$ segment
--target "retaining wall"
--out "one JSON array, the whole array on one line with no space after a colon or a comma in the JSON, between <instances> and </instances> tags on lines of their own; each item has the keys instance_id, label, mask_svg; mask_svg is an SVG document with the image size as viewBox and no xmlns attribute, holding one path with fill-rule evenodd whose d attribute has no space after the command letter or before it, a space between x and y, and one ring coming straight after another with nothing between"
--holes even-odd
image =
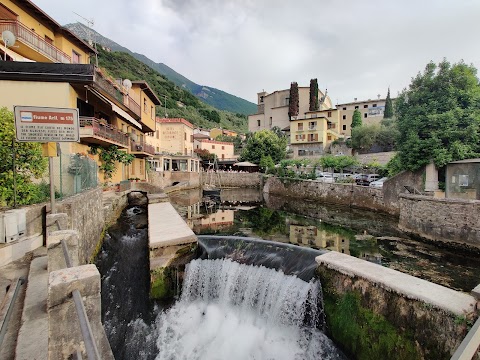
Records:
<instances>
[{"instance_id":1,"label":"retaining wall","mask_svg":"<svg viewBox=\"0 0 480 360\"><path fill-rule=\"evenodd\" d=\"M263 191L270 194L318 201L345 206L361 208L395 214L396 211L385 204L384 202L382 189L377 189L366 187L357 186L353 184L332 184L311 180L282 179L275 177L271 177L266 180Z\"/></svg>"},{"instance_id":2,"label":"retaining wall","mask_svg":"<svg viewBox=\"0 0 480 360\"><path fill-rule=\"evenodd\" d=\"M409 232L430 240L439 241L452 245L462 244L468 247L473 247L480 250L480 200L437 199L430 197L417 195L403 194L400 197L400 210L399 227L404 231Z\"/></svg>"},{"instance_id":3,"label":"retaining wall","mask_svg":"<svg viewBox=\"0 0 480 360\"><path fill-rule=\"evenodd\" d=\"M227 187L259 187L262 185L263 173L250 173L228 172L224 172L220 171L215 174L219 180L222 188ZM202 185L209 181L212 176L210 173L202 172L200 182Z\"/></svg>"},{"instance_id":4,"label":"retaining wall","mask_svg":"<svg viewBox=\"0 0 480 360\"><path fill-rule=\"evenodd\" d=\"M149 182L153 185L163 189L172 186L174 182L183 183L183 188L195 188L200 186L200 173L193 172L173 171L167 171L159 172L153 171L149 173ZM140 183L136 183L137 185Z\"/></svg>"}]
</instances>

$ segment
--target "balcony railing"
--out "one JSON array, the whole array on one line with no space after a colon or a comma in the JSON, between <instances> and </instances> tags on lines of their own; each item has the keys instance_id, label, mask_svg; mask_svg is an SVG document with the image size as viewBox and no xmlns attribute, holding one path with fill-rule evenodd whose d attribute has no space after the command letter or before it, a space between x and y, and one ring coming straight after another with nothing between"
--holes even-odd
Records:
<instances>
[{"instance_id":1,"label":"balcony railing","mask_svg":"<svg viewBox=\"0 0 480 360\"><path fill-rule=\"evenodd\" d=\"M132 140L131 143L131 151L134 152L138 152L147 153L153 155L155 155L155 147L145 142L135 141Z\"/></svg>"},{"instance_id":2,"label":"balcony railing","mask_svg":"<svg viewBox=\"0 0 480 360\"><path fill-rule=\"evenodd\" d=\"M96 85L97 85L114 98L118 101L123 104L124 100L124 94L116 87L101 74L97 71L95 75L95 79L94 81Z\"/></svg>"},{"instance_id":3,"label":"balcony railing","mask_svg":"<svg viewBox=\"0 0 480 360\"><path fill-rule=\"evenodd\" d=\"M80 116L80 127L91 127L93 130L93 135L120 144L128 148L128 143L129 139L128 134L121 131L114 126L107 124L102 123L101 121L93 117L84 117Z\"/></svg>"},{"instance_id":4,"label":"balcony railing","mask_svg":"<svg viewBox=\"0 0 480 360\"><path fill-rule=\"evenodd\" d=\"M124 105L126 106L133 112L139 116L141 116L141 108L139 104L132 98L128 95L125 95L124 98Z\"/></svg>"},{"instance_id":5,"label":"balcony railing","mask_svg":"<svg viewBox=\"0 0 480 360\"><path fill-rule=\"evenodd\" d=\"M14 20L0 20L0 33L6 30L10 31L22 42L31 47L38 52L55 62L62 63L71 63L71 57L59 49L19 22Z\"/></svg>"},{"instance_id":6,"label":"balcony railing","mask_svg":"<svg viewBox=\"0 0 480 360\"><path fill-rule=\"evenodd\" d=\"M309 125L309 130L316 130L317 128L317 126L315 125L311 126L313 125Z\"/></svg>"}]
</instances>

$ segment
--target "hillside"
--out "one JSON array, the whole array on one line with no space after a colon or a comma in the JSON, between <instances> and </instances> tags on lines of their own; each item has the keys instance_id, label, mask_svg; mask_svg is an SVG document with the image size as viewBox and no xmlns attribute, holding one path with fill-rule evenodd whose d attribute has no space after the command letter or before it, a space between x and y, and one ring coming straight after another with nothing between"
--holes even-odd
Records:
<instances>
[{"instance_id":1,"label":"hillside","mask_svg":"<svg viewBox=\"0 0 480 360\"><path fill-rule=\"evenodd\" d=\"M65 27L69 29L78 36L84 39L88 39L90 31L94 40L99 44L109 48L114 51L119 51L128 53L134 57L166 77L178 86L187 90L202 101L218 109L246 115L255 113L257 109L255 104L248 101L215 88L199 85L190 80L178 73L168 66L162 63L157 63L142 54L135 53L124 47L112 40L105 37L92 29L87 29L89 28L79 22L65 25Z\"/></svg>"},{"instance_id":2,"label":"hillside","mask_svg":"<svg viewBox=\"0 0 480 360\"><path fill-rule=\"evenodd\" d=\"M180 117L185 118L197 126L209 128L216 127L220 127L243 132L247 132L247 121L246 116L225 111L217 110L211 106L202 102L189 92L178 87L164 76L138 60L128 53L123 52L109 51L99 48L98 53L99 66L107 70L108 74L116 79L146 80L163 103L166 94L166 110L164 106L157 107L157 116L165 117L165 109L169 118Z\"/></svg>"}]
</instances>

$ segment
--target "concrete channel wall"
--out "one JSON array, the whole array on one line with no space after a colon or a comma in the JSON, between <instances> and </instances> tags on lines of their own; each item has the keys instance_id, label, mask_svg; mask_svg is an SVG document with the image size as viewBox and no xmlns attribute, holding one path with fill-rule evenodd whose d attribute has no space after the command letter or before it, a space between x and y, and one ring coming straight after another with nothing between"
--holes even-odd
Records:
<instances>
[{"instance_id":1,"label":"concrete channel wall","mask_svg":"<svg viewBox=\"0 0 480 360\"><path fill-rule=\"evenodd\" d=\"M208 183L214 175L222 188L229 187L261 187L262 185L263 173L250 173L230 172L226 172L220 171L212 175L212 173L202 172L200 182L202 185Z\"/></svg>"},{"instance_id":2,"label":"concrete channel wall","mask_svg":"<svg viewBox=\"0 0 480 360\"><path fill-rule=\"evenodd\" d=\"M480 200L438 199L430 197L417 195L403 194L400 197L400 210L399 227L404 231L418 235L429 240L440 241L449 244L463 244L468 247L473 247L480 250Z\"/></svg>"},{"instance_id":3,"label":"concrete channel wall","mask_svg":"<svg viewBox=\"0 0 480 360\"><path fill-rule=\"evenodd\" d=\"M327 323L330 334L343 348L347 353L355 354L356 358L382 359L449 359L464 338L467 332L467 325L476 318L476 300L473 296L460 292L369 262L336 252L329 252L316 258L318 265L317 274L322 283Z\"/></svg>"},{"instance_id":4,"label":"concrete channel wall","mask_svg":"<svg viewBox=\"0 0 480 360\"><path fill-rule=\"evenodd\" d=\"M270 194L296 198L313 200L345 206L360 208L387 213L395 214L395 211L385 204L383 198L383 191L379 189L357 186L353 184L347 184L325 183L313 180L282 179L275 177L271 177L266 180L263 191Z\"/></svg>"}]
</instances>

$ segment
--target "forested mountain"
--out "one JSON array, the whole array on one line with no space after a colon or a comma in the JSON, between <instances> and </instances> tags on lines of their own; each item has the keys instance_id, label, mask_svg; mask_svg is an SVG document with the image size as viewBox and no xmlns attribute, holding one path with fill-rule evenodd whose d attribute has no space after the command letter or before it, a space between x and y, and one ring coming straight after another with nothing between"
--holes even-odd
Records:
<instances>
[{"instance_id":1,"label":"forested mountain","mask_svg":"<svg viewBox=\"0 0 480 360\"><path fill-rule=\"evenodd\" d=\"M97 43L109 48L114 51L119 51L128 53L134 57L166 77L178 86L187 90L202 101L220 110L226 110L235 113L240 113L246 115L251 114L256 112L256 105L248 101L215 88L199 85L190 80L178 73L168 66L162 63L157 63L142 54L135 53L124 47L82 24L83 23L76 23L64 25L78 36L84 39L92 39Z\"/></svg>"},{"instance_id":2,"label":"forested mountain","mask_svg":"<svg viewBox=\"0 0 480 360\"><path fill-rule=\"evenodd\" d=\"M198 126L207 128L220 127L227 129L231 129L243 132L247 132L247 120L245 115L218 110L211 106L202 102L196 97L189 92L177 86L163 75L154 70L150 67L136 59L131 55L125 52L109 51L99 47L98 50L98 56L99 66L105 69L112 78L117 79L146 80L162 102L162 106L157 108L157 116L164 117L166 112L170 118L181 117L186 119ZM166 108L164 102L166 95Z\"/></svg>"}]
</instances>

